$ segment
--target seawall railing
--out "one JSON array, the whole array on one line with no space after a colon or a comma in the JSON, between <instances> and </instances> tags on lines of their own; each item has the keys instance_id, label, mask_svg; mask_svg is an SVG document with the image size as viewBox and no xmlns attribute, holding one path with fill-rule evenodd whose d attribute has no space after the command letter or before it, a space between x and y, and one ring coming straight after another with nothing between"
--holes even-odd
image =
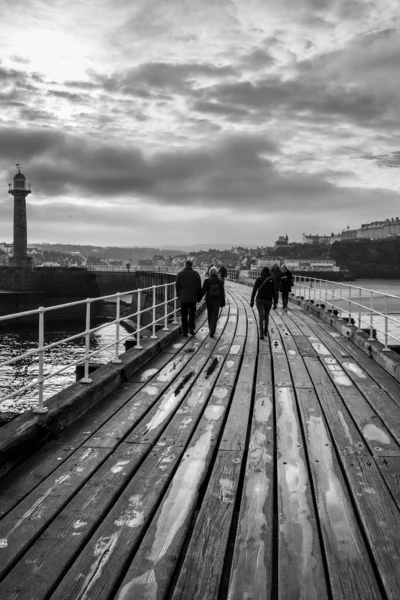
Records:
<instances>
[{"instance_id":1,"label":"seawall railing","mask_svg":"<svg viewBox=\"0 0 400 600\"><path fill-rule=\"evenodd\" d=\"M0 362L0 373L3 368L23 361L30 357L37 357L37 376L27 384L20 387L16 390L0 397L0 403L13 398L30 389L37 387L38 391L37 405L32 406L33 412L44 413L48 411L44 404L44 388L46 381L73 367L82 362L82 356L47 375L44 372L45 354L58 347L83 337L85 345L83 360L84 368L84 376L79 381L83 384L88 384L92 382L89 376L89 363L99 353L108 348L113 348L114 356L111 363L121 363L120 357L120 344L128 339L134 339L136 343L135 348L140 350L143 330L151 330L150 339L157 339L156 329L163 325L162 331L169 331L168 323L172 320L172 324L178 324L177 317L178 308L177 303L178 299L175 292L175 277L172 282L94 298L87 298L79 301L46 307L41 306L37 309L1 316L0 322L9 321L37 314L38 322L38 347L7 360ZM45 317L55 311L84 304L86 310L85 327L83 331L49 344L45 344ZM95 327L91 327L92 307L94 303L101 301L115 301L115 319ZM104 328L115 325L115 336L111 343L102 345L94 350L90 351L90 336ZM121 315L121 301L126 296L132 296L131 307L136 300L136 310L130 314ZM136 320L135 332L121 335L121 323L132 319ZM150 294L152 299L151 304L145 308L143 299ZM145 312L151 316L149 322L143 324ZM160 271L152 271L148 274ZM162 316L158 316L161 310Z\"/></svg>"},{"instance_id":2,"label":"seawall railing","mask_svg":"<svg viewBox=\"0 0 400 600\"><path fill-rule=\"evenodd\" d=\"M357 326L357 331L368 331L370 342L377 338L384 343L383 351L390 351L389 345L396 346L400 344L400 296L344 283L306 277L294 276L295 283L291 293L296 297L314 304L338 316L338 320L344 320Z\"/></svg>"}]
</instances>

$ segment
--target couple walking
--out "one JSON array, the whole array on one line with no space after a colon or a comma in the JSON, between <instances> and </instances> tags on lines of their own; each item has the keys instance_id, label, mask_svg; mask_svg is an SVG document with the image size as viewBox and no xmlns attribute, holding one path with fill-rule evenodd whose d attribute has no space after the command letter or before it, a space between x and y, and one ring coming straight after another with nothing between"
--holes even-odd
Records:
<instances>
[{"instance_id":1,"label":"couple walking","mask_svg":"<svg viewBox=\"0 0 400 600\"><path fill-rule=\"evenodd\" d=\"M279 295L279 287L281 288L283 308L287 308L289 292L292 286L293 278L291 273L284 264L280 269L275 262L270 271L266 266L262 269L260 277L256 279L252 292L250 306L254 307L254 300L256 300L256 306L259 314L260 332L260 339L263 339L268 333L269 314L272 307L276 309L278 305Z\"/></svg>"},{"instance_id":2,"label":"couple walking","mask_svg":"<svg viewBox=\"0 0 400 600\"><path fill-rule=\"evenodd\" d=\"M181 307L181 319L183 336L188 338L188 333L195 336L195 321L196 305L205 295L205 300L207 309L210 337L214 338L220 308L225 306L225 293L223 281L218 278L218 272L215 266L209 269L209 276L204 281L203 286L201 286L201 279L199 273L193 269L191 261L186 261L185 268L177 274L176 285L176 291Z\"/></svg>"}]
</instances>

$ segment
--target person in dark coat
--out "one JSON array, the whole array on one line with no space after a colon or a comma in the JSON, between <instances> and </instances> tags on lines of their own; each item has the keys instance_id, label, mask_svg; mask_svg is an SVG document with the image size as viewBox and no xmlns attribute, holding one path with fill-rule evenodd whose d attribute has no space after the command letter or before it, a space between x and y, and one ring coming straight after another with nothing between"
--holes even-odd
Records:
<instances>
[{"instance_id":1,"label":"person in dark coat","mask_svg":"<svg viewBox=\"0 0 400 600\"><path fill-rule=\"evenodd\" d=\"M201 297L201 279L199 273L192 268L192 261L186 261L184 269L177 274L176 283L176 291L181 307L181 319L183 336L188 338L188 330L191 335L195 335L195 323L196 303L200 301Z\"/></svg>"},{"instance_id":2,"label":"person in dark coat","mask_svg":"<svg viewBox=\"0 0 400 600\"><path fill-rule=\"evenodd\" d=\"M272 307L275 309L277 308L279 299L279 285L280 279L282 274L277 263L274 263L271 268L271 270L270 275L274 282L275 286L274 306Z\"/></svg>"},{"instance_id":3,"label":"person in dark coat","mask_svg":"<svg viewBox=\"0 0 400 600\"><path fill-rule=\"evenodd\" d=\"M209 277L204 280L202 291L202 297L205 296L206 307L207 309L210 337L213 338L215 334L218 317L220 308L225 307L225 295L224 284L218 277L217 267L211 267L209 273Z\"/></svg>"},{"instance_id":4,"label":"person in dark coat","mask_svg":"<svg viewBox=\"0 0 400 600\"><path fill-rule=\"evenodd\" d=\"M220 276L223 282L227 276L227 270L225 266L223 265L222 265L219 270L218 273Z\"/></svg>"},{"instance_id":5,"label":"person in dark coat","mask_svg":"<svg viewBox=\"0 0 400 600\"><path fill-rule=\"evenodd\" d=\"M282 298L283 308L287 308L289 293L291 291L293 284L293 276L290 270L283 264L281 267L282 274L280 280L280 285Z\"/></svg>"},{"instance_id":6,"label":"person in dark coat","mask_svg":"<svg viewBox=\"0 0 400 600\"><path fill-rule=\"evenodd\" d=\"M264 336L268 335L268 329L269 315L272 305L275 300L275 283L271 276L270 270L266 267L262 269L260 277L256 279L255 283L253 287L250 305L252 308L254 305L254 300L256 300L256 305L259 315L260 335L260 339L264 339Z\"/></svg>"}]
</instances>

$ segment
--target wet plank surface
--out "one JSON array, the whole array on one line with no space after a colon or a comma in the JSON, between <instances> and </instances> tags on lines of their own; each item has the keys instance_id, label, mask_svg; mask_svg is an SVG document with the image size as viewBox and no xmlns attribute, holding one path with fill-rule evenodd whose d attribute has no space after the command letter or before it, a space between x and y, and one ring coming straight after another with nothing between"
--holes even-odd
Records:
<instances>
[{"instance_id":1,"label":"wet plank surface","mask_svg":"<svg viewBox=\"0 0 400 600\"><path fill-rule=\"evenodd\" d=\"M295 599L371 600L400 599L400 385L347 339L290 301L288 310L271 311L268 339L259 341L257 315L249 304L251 288L228 282L226 307L221 311L215 339L210 339L204 314L198 320L196 337L177 339L109 397L0 482L0 600L212 600L290 600Z\"/></svg>"}]
</instances>

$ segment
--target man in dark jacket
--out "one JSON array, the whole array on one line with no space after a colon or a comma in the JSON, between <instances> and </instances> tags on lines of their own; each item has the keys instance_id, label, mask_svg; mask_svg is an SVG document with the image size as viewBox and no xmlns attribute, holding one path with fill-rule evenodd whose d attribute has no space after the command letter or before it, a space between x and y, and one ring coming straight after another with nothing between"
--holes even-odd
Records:
<instances>
[{"instance_id":1,"label":"man in dark jacket","mask_svg":"<svg viewBox=\"0 0 400 600\"><path fill-rule=\"evenodd\" d=\"M225 306L225 296L224 283L218 278L217 267L211 267L209 273L209 277L204 280L202 291L202 298L205 294L205 300L207 309L210 337L213 338L215 334L218 317L220 308Z\"/></svg>"},{"instance_id":2,"label":"man in dark jacket","mask_svg":"<svg viewBox=\"0 0 400 600\"><path fill-rule=\"evenodd\" d=\"M273 307L275 310L278 305L279 295L280 279L282 274L277 263L274 263L271 268L271 270L270 275L274 282L275 286L274 305Z\"/></svg>"},{"instance_id":3,"label":"man in dark jacket","mask_svg":"<svg viewBox=\"0 0 400 600\"><path fill-rule=\"evenodd\" d=\"M293 284L293 277L291 272L285 265L281 265L281 272L282 274L280 280L281 293L282 297L283 308L287 308L288 302L289 292L291 291Z\"/></svg>"},{"instance_id":4,"label":"man in dark jacket","mask_svg":"<svg viewBox=\"0 0 400 600\"><path fill-rule=\"evenodd\" d=\"M223 265L222 265L219 270L218 273L220 276L223 282L227 276L227 270L225 266Z\"/></svg>"},{"instance_id":5,"label":"man in dark jacket","mask_svg":"<svg viewBox=\"0 0 400 600\"><path fill-rule=\"evenodd\" d=\"M268 335L268 330L269 314L275 298L275 284L271 276L269 269L266 266L262 271L260 277L256 279L252 292L250 306L253 307L256 294L257 294L256 300L256 304L259 315L260 339L264 339L264 335Z\"/></svg>"},{"instance_id":6,"label":"man in dark jacket","mask_svg":"<svg viewBox=\"0 0 400 600\"><path fill-rule=\"evenodd\" d=\"M177 274L176 283L176 291L181 307L181 316L183 337L188 337L188 330L193 335L195 335L195 321L196 303L200 301L201 297L201 279L199 273L192 268L192 261L186 261L185 268Z\"/></svg>"}]
</instances>

